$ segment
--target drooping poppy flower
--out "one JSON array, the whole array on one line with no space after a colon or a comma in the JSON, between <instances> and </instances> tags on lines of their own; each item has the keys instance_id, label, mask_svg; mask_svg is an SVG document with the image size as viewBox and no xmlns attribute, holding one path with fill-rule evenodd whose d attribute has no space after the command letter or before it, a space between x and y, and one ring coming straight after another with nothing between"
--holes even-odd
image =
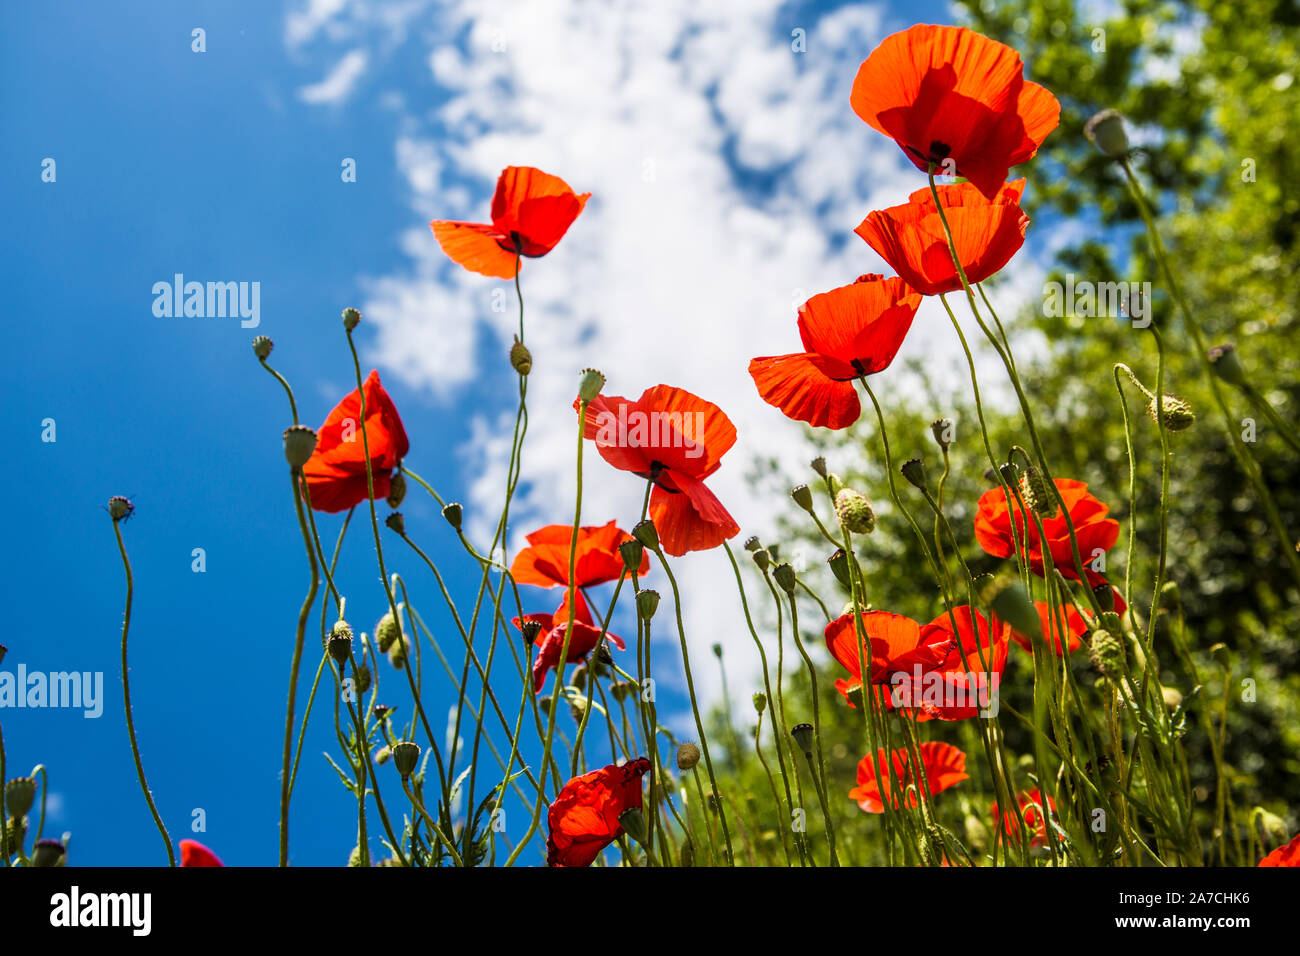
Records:
<instances>
[{"instance_id":1,"label":"drooping poppy flower","mask_svg":"<svg viewBox=\"0 0 1300 956\"><path fill-rule=\"evenodd\" d=\"M1074 652L1082 646L1081 637L1096 626L1090 614L1081 614L1068 604L1058 608L1058 615L1053 619L1049 602L1035 601L1034 606L1038 613L1044 638L1057 656ZM1033 645L1031 638L1013 629L1010 637L1023 649L1032 653ZM1115 604L1114 611L1122 617L1128 606L1116 589L1113 594ZM1062 613L1065 618L1065 628L1059 626Z\"/></svg>"},{"instance_id":2,"label":"drooping poppy flower","mask_svg":"<svg viewBox=\"0 0 1300 956\"><path fill-rule=\"evenodd\" d=\"M559 665L569 620L568 592L555 614L530 614L512 621L520 629L524 620L536 620L542 628L534 642L538 650L532 666L533 686L536 693L544 686L547 673ZM574 592L576 599L573 606L573 634L569 642L566 660L572 662L585 658L600 642L602 628L594 623L586 602L580 592ZM627 648L624 640L616 634L606 632L605 637L620 650Z\"/></svg>"},{"instance_id":3,"label":"drooping poppy flower","mask_svg":"<svg viewBox=\"0 0 1300 956\"><path fill-rule=\"evenodd\" d=\"M554 248L583 209L591 193L576 194L562 179L532 167L506 167L499 177L491 208L491 224L436 220L430 223L433 232L443 250L452 260L470 271L491 277L514 279L519 256L537 259Z\"/></svg>"},{"instance_id":4,"label":"drooping poppy flower","mask_svg":"<svg viewBox=\"0 0 1300 956\"><path fill-rule=\"evenodd\" d=\"M907 204L871 212L855 231L915 290L926 296L956 291L962 288L940 217L929 188L912 193ZM987 199L970 183L936 187L957 252L970 284L980 282L1001 270L1022 246L1029 221L1019 204L1026 180L1021 179L1006 185Z\"/></svg>"},{"instance_id":5,"label":"drooping poppy flower","mask_svg":"<svg viewBox=\"0 0 1300 956\"><path fill-rule=\"evenodd\" d=\"M519 552L512 564L511 572L516 582L548 588L569 585L570 548L574 540L573 525L549 525L527 535L528 547ZM575 555L575 585L580 588L616 581L622 573L625 566L618 547L632 537L610 521L604 526L581 526L576 537ZM649 555L643 553L643 559L637 573L644 576L649 571Z\"/></svg>"},{"instance_id":6,"label":"drooping poppy flower","mask_svg":"<svg viewBox=\"0 0 1300 956\"><path fill-rule=\"evenodd\" d=\"M409 451L409 442L400 417L390 397L381 384L377 371L372 371L364 383L365 407L365 434L363 439L361 420L361 392L355 389L335 407L319 430L316 448L303 470L314 511L342 512L368 498L366 452L368 446L375 499L388 497L392 472Z\"/></svg>"},{"instance_id":7,"label":"drooping poppy flower","mask_svg":"<svg viewBox=\"0 0 1300 956\"><path fill-rule=\"evenodd\" d=\"M179 843L181 858L180 867L224 867L223 863L212 851L202 844L194 840L182 839Z\"/></svg>"},{"instance_id":8,"label":"drooping poppy flower","mask_svg":"<svg viewBox=\"0 0 1300 956\"><path fill-rule=\"evenodd\" d=\"M847 427L858 419L861 406L853 383L858 377L882 371L892 363L911 325L922 298L898 278L871 274L859 277L854 283L814 296L801 306L798 322L804 353L753 358L748 368L762 398L793 419L835 429Z\"/></svg>"},{"instance_id":9,"label":"drooping poppy flower","mask_svg":"<svg viewBox=\"0 0 1300 956\"><path fill-rule=\"evenodd\" d=\"M1058 126L1060 107L1054 96L1042 86L1024 79L1024 64L1014 49L965 28L921 24L887 37L862 64L853 85L850 100L856 114L879 132L894 139L917 168L928 172L932 165L966 178L989 199L997 193L1010 168L1032 158L1049 133Z\"/></svg>"},{"instance_id":10,"label":"drooping poppy flower","mask_svg":"<svg viewBox=\"0 0 1300 956\"><path fill-rule=\"evenodd\" d=\"M1042 810L1043 798L1038 787L1017 794L1018 811L1009 810L1003 815L999 815L999 805L995 802L992 806L991 811L996 827L998 819L1002 820L1003 834L1008 840L1019 841L1021 820L1028 826L1030 833L1030 846L1035 848L1048 845L1048 832L1047 823ZM1049 795L1047 805L1054 818L1056 812L1054 801ZM1060 840L1060 835L1056 833L1056 839Z\"/></svg>"},{"instance_id":11,"label":"drooping poppy flower","mask_svg":"<svg viewBox=\"0 0 1300 956\"><path fill-rule=\"evenodd\" d=\"M904 616L882 611L868 611L861 614L862 629L868 643L861 647L861 658L869 662L872 684L887 684L895 673L913 674L916 667L924 673L942 666L955 646L955 639L949 630L931 625L923 626ZM853 693L861 689L861 673L859 655L859 640L852 613L847 613L829 623L823 634L832 657L848 670L852 680L836 680L835 687L853 707Z\"/></svg>"},{"instance_id":12,"label":"drooping poppy flower","mask_svg":"<svg viewBox=\"0 0 1300 956\"><path fill-rule=\"evenodd\" d=\"M1276 849L1263 858L1256 866L1260 867L1300 867L1300 835L1297 835L1290 843Z\"/></svg>"},{"instance_id":13,"label":"drooping poppy flower","mask_svg":"<svg viewBox=\"0 0 1300 956\"><path fill-rule=\"evenodd\" d=\"M998 618L986 619L983 614L963 604L941 614L926 626L947 635L952 648L939 666L921 676L919 685L913 674L892 677L887 704L911 711L917 720L935 719L953 721L997 714L999 688L1009 649L1010 627Z\"/></svg>"},{"instance_id":14,"label":"drooping poppy flower","mask_svg":"<svg viewBox=\"0 0 1300 956\"><path fill-rule=\"evenodd\" d=\"M1013 501L1009 508L1005 491L1000 487L985 492L979 500L974 526L977 541L986 552L996 557L1012 557L1015 553L1015 542L1017 538L1027 550L1030 568L1038 576L1044 575L1043 545L1035 522L1029 521L1027 536L1025 517L1019 505ZM1092 568L1093 562L1117 543L1120 523L1107 517L1109 507L1088 492L1086 483L1069 479L1056 479L1056 485L1065 503L1074 526L1079 550L1089 585L1095 586L1105 581L1105 574ZM1056 569L1068 579L1079 580L1072 551L1068 525L1064 513L1058 508L1054 516L1042 519L1048 552ZM1012 531L1014 511L1015 538Z\"/></svg>"},{"instance_id":15,"label":"drooping poppy flower","mask_svg":"<svg viewBox=\"0 0 1300 956\"><path fill-rule=\"evenodd\" d=\"M650 770L650 760L637 757L622 766L610 765L567 781L548 810L547 865L551 867L584 867L590 865L601 852L624 831L618 818L626 809L642 807L642 776Z\"/></svg>"},{"instance_id":16,"label":"drooping poppy flower","mask_svg":"<svg viewBox=\"0 0 1300 956\"><path fill-rule=\"evenodd\" d=\"M739 526L703 481L720 467L721 458L737 439L735 427L719 407L682 389L659 384L648 389L635 401L619 396L598 395L588 406L585 434L609 465L655 482L648 508L664 551L677 557L692 551L711 549L739 533Z\"/></svg>"},{"instance_id":17,"label":"drooping poppy flower","mask_svg":"<svg viewBox=\"0 0 1300 956\"><path fill-rule=\"evenodd\" d=\"M916 775L907 749L895 749L887 759L885 749L881 748L874 759L869 753L860 761L857 771L858 786L849 791L849 796L857 802L862 810L869 813L884 813L884 798L889 798L891 808L900 809L904 803L909 809L918 806L918 791L908 787L920 787L923 781ZM955 746L941 742L926 742L918 746L924 771L924 783L928 785L928 792L933 795L947 789L968 778L965 768L966 754ZM876 768L878 761L884 780L877 780ZM893 789L896 779L900 786L897 792ZM891 774L888 760L892 762L893 770Z\"/></svg>"}]
</instances>

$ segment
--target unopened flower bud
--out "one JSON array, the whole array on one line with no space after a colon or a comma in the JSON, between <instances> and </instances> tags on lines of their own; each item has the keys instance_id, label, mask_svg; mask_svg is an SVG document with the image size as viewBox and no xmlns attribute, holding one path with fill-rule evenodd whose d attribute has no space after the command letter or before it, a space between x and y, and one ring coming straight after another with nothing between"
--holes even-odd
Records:
<instances>
[{"instance_id":1,"label":"unopened flower bud","mask_svg":"<svg viewBox=\"0 0 1300 956\"><path fill-rule=\"evenodd\" d=\"M952 442L954 436L955 426L951 419L944 418L940 418L931 423L931 430L935 440L941 447L946 449Z\"/></svg>"},{"instance_id":2,"label":"unopened flower bud","mask_svg":"<svg viewBox=\"0 0 1300 956\"><path fill-rule=\"evenodd\" d=\"M63 867L66 863L66 848L63 842L57 839L41 839L36 842L31 859L31 865L35 867Z\"/></svg>"},{"instance_id":3,"label":"unopened flower bud","mask_svg":"<svg viewBox=\"0 0 1300 956\"><path fill-rule=\"evenodd\" d=\"M284 452L287 462L295 469L300 469L308 463L315 449L317 441L317 433L311 428L304 425L293 425L283 433Z\"/></svg>"},{"instance_id":4,"label":"unopened flower bud","mask_svg":"<svg viewBox=\"0 0 1300 956\"><path fill-rule=\"evenodd\" d=\"M752 702L756 713L761 714L765 711L767 704L767 697L765 693L761 692L755 692L752 697Z\"/></svg>"},{"instance_id":5,"label":"unopened flower bud","mask_svg":"<svg viewBox=\"0 0 1300 956\"><path fill-rule=\"evenodd\" d=\"M376 750L372 758L376 764L382 766L391 760L393 756L391 746L385 745Z\"/></svg>"},{"instance_id":6,"label":"unopened flower bud","mask_svg":"<svg viewBox=\"0 0 1300 956\"><path fill-rule=\"evenodd\" d=\"M453 529L459 533L462 529L463 513L463 509L461 504L456 502L452 502L443 507L442 514L445 520L450 524Z\"/></svg>"},{"instance_id":7,"label":"unopened flower bud","mask_svg":"<svg viewBox=\"0 0 1300 956\"><path fill-rule=\"evenodd\" d=\"M1230 652L1226 644L1220 642L1213 645L1209 648L1212 657L1221 668L1226 671L1230 670L1231 666Z\"/></svg>"},{"instance_id":8,"label":"unopened flower bud","mask_svg":"<svg viewBox=\"0 0 1300 956\"><path fill-rule=\"evenodd\" d=\"M1176 710L1183 703L1183 696L1181 692L1175 688L1162 685L1161 690L1162 697L1166 708L1172 711Z\"/></svg>"},{"instance_id":9,"label":"unopened flower bud","mask_svg":"<svg viewBox=\"0 0 1300 956\"><path fill-rule=\"evenodd\" d=\"M509 353L510 362L515 371L522 376L526 376L530 373L532 366L532 359L531 352L519 339L516 335Z\"/></svg>"},{"instance_id":10,"label":"unopened flower bud","mask_svg":"<svg viewBox=\"0 0 1300 956\"><path fill-rule=\"evenodd\" d=\"M600 371L588 368L583 370L580 375L578 394L580 400L584 403L590 403L598 397L605 384L605 377Z\"/></svg>"},{"instance_id":11,"label":"unopened flower bud","mask_svg":"<svg viewBox=\"0 0 1300 956\"><path fill-rule=\"evenodd\" d=\"M1254 820L1262 830L1265 838L1265 845L1271 846L1284 844L1290 840L1290 832L1283 819L1261 807L1256 807L1253 812Z\"/></svg>"},{"instance_id":12,"label":"unopened flower bud","mask_svg":"<svg viewBox=\"0 0 1300 956\"><path fill-rule=\"evenodd\" d=\"M252 341L252 346L256 357L260 360L264 360L269 357L273 349L273 342L269 337L262 335L258 335Z\"/></svg>"},{"instance_id":13,"label":"unopened flower bud","mask_svg":"<svg viewBox=\"0 0 1300 956\"><path fill-rule=\"evenodd\" d=\"M677 767L681 770L685 771L694 768L699 762L701 755L701 750L695 743L687 742L679 745L677 752L676 759Z\"/></svg>"},{"instance_id":14,"label":"unopened flower bud","mask_svg":"<svg viewBox=\"0 0 1300 956\"><path fill-rule=\"evenodd\" d=\"M646 548L657 554L660 547L659 537L653 520L646 518L636 524L632 531L633 536Z\"/></svg>"},{"instance_id":15,"label":"unopened flower bud","mask_svg":"<svg viewBox=\"0 0 1300 956\"><path fill-rule=\"evenodd\" d=\"M827 480L832 498L838 495L840 491L845 488L844 482L838 474L832 472L827 475Z\"/></svg>"},{"instance_id":16,"label":"unopened flower bud","mask_svg":"<svg viewBox=\"0 0 1300 956\"><path fill-rule=\"evenodd\" d=\"M388 653L388 658L391 666L400 670L405 666L411 649L410 640L403 633L399 639L395 641Z\"/></svg>"},{"instance_id":17,"label":"unopened flower bud","mask_svg":"<svg viewBox=\"0 0 1300 956\"><path fill-rule=\"evenodd\" d=\"M797 586L797 576L792 566L788 563L781 563L774 568L773 572L773 576L778 586L788 594L793 594Z\"/></svg>"},{"instance_id":18,"label":"unopened flower bud","mask_svg":"<svg viewBox=\"0 0 1300 956\"><path fill-rule=\"evenodd\" d=\"M114 496L110 498L108 505L108 511L113 522L118 522L130 516L134 510L134 506L130 500L123 496Z\"/></svg>"},{"instance_id":19,"label":"unopened flower bud","mask_svg":"<svg viewBox=\"0 0 1300 956\"><path fill-rule=\"evenodd\" d=\"M401 635L402 627L389 611L385 613L379 620L375 626L374 633L380 652L387 653L395 642Z\"/></svg>"},{"instance_id":20,"label":"unopened flower bud","mask_svg":"<svg viewBox=\"0 0 1300 956\"><path fill-rule=\"evenodd\" d=\"M1046 482L1041 473L1037 468L1031 465L1027 467L1020 477L1020 488L1026 507L1044 517L1053 517L1058 510L1058 506L1049 489Z\"/></svg>"},{"instance_id":21,"label":"unopened flower bud","mask_svg":"<svg viewBox=\"0 0 1300 956\"><path fill-rule=\"evenodd\" d=\"M421 751L420 746L412 741L400 741L392 746L393 760L396 768L403 779L407 779L414 771L418 763Z\"/></svg>"},{"instance_id":22,"label":"unopened flower bud","mask_svg":"<svg viewBox=\"0 0 1300 956\"><path fill-rule=\"evenodd\" d=\"M660 596L656 590L646 589L638 592L636 596L636 602L638 613L642 620L649 621L654 617L660 602Z\"/></svg>"},{"instance_id":23,"label":"unopened flower bud","mask_svg":"<svg viewBox=\"0 0 1300 956\"><path fill-rule=\"evenodd\" d=\"M629 573L638 573L644 558L644 545L635 538L630 538L619 545L619 551L625 566Z\"/></svg>"},{"instance_id":24,"label":"unopened flower bud","mask_svg":"<svg viewBox=\"0 0 1300 956\"><path fill-rule=\"evenodd\" d=\"M1246 378L1243 366L1234 345L1227 343L1210 348L1207 355L1215 374L1223 381L1235 387L1243 387L1246 383Z\"/></svg>"},{"instance_id":25,"label":"unopened flower bud","mask_svg":"<svg viewBox=\"0 0 1300 956\"><path fill-rule=\"evenodd\" d=\"M798 506L810 514L813 514L813 500L811 491L806 484L800 484L790 491L790 496Z\"/></svg>"},{"instance_id":26,"label":"unopened flower bud","mask_svg":"<svg viewBox=\"0 0 1300 956\"><path fill-rule=\"evenodd\" d=\"M900 469L903 477L916 488L923 490L927 488L926 476L923 462L917 457L906 462Z\"/></svg>"},{"instance_id":27,"label":"unopened flower bud","mask_svg":"<svg viewBox=\"0 0 1300 956\"><path fill-rule=\"evenodd\" d=\"M825 457L819 456L810 461L811 468L822 478L826 478L828 473Z\"/></svg>"},{"instance_id":28,"label":"unopened flower bud","mask_svg":"<svg viewBox=\"0 0 1300 956\"><path fill-rule=\"evenodd\" d=\"M366 694L369 690L372 684L372 673L367 665L361 664L354 669L356 692L358 696Z\"/></svg>"},{"instance_id":29,"label":"unopened flower bud","mask_svg":"<svg viewBox=\"0 0 1300 956\"><path fill-rule=\"evenodd\" d=\"M835 510L842 525L849 531L856 534L870 534L875 530L876 516L867 498L852 489L844 488L836 494L834 502Z\"/></svg>"},{"instance_id":30,"label":"unopened flower bud","mask_svg":"<svg viewBox=\"0 0 1300 956\"><path fill-rule=\"evenodd\" d=\"M407 490L407 482L402 472L398 471L390 478L390 488L389 493L386 499L386 503L392 508L396 508L400 506L405 497Z\"/></svg>"},{"instance_id":31,"label":"unopened flower bud","mask_svg":"<svg viewBox=\"0 0 1300 956\"><path fill-rule=\"evenodd\" d=\"M646 827L643 813L639 808L629 807L620 813L618 817L619 824L631 839L641 844L646 838Z\"/></svg>"},{"instance_id":32,"label":"unopened flower bud","mask_svg":"<svg viewBox=\"0 0 1300 956\"><path fill-rule=\"evenodd\" d=\"M1086 137L1100 152L1111 158L1120 158L1127 154L1129 146L1122 115L1113 109L1106 109L1095 114L1085 123L1084 132Z\"/></svg>"},{"instance_id":33,"label":"unopened flower bud","mask_svg":"<svg viewBox=\"0 0 1300 956\"><path fill-rule=\"evenodd\" d=\"M1162 419L1165 428L1173 432L1182 431L1192 426L1195 422L1195 415L1189 403L1183 399L1167 394L1163 397L1162 408L1157 408L1158 403L1154 396L1149 403L1147 410L1152 420L1158 422Z\"/></svg>"},{"instance_id":34,"label":"unopened flower bud","mask_svg":"<svg viewBox=\"0 0 1300 956\"><path fill-rule=\"evenodd\" d=\"M1089 650L1089 654L1094 665L1100 673L1109 678L1116 679L1123 673L1125 658L1123 643L1116 636L1105 630L1098 629L1092 632Z\"/></svg>"},{"instance_id":35,"label":"unopened flower bud","mask_svg":"<svg viewBox=\"0 0 1300 956\"><path fill-rule=\"evenodd\" d=\"M797 746L807 755L811 754L814 741L814 728L812 724L808 723L798 723L790 729L790 734Z\"/></svg>"},{"instance_id":36,"label":"unopened flower bud","mask_svg":"<svg viewBox=\"0 0 1300 956\"><path fill-rule=\"evenodd\" d=\"M386 525L392 530L400 535L405 535L405 527L403 515L399 512L392 512L387 517L385 521Z\"/></svg>"},{"instance_id":37,"label":"unopened flower bud","mask_svg":"<svg viewBox=\"0 0 1300 956\"><path fill-rule=\"evenodd\" d=\"M349 307L343 310L342 315L343 324L345 329L350 332L361 322L361 314L357 309Z\"/></svg>"},{"instance_id":38,"label":"unopened flower bud","mask_svg":"<svg viewBox=\"0 0 1300 956\"><path fill-rule=\"evenodd\" d=\"M716 642L712 644L711 649L714 655L718 660L722 660L723 656L723 647L721 643Z\"/></svg>"},{"instance_id":39,"label":"unopened flower bud","mask_svg":"<svg viewBox=\"0 0 1300 956\"><path fill-rule=\"evenodd\" d=\"M28 813L34 803L37 787L35 779L28 777L19 777L6 782L4 789L4 805L10 816L16 819L20 819Z\"/></svg>"}]
</instances>

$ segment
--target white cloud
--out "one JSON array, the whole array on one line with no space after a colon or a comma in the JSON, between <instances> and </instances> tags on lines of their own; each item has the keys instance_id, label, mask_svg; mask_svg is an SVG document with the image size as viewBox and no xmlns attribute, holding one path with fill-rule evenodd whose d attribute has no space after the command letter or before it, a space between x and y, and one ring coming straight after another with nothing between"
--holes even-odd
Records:
<instances>
[{"instance_id":1,"label":"white cloud","mask_svg":"<svg viewBox=\"0 0 1300 956\"><path fill-rule=\"evenodd\" d=\"M299 99L310 104L335 104L344 101L352 91L357 81L365 72L369 57L364 49L354 49L345 54L333 68L320 82L300 87L297 94Z\"/></svg>"}]
</instances>

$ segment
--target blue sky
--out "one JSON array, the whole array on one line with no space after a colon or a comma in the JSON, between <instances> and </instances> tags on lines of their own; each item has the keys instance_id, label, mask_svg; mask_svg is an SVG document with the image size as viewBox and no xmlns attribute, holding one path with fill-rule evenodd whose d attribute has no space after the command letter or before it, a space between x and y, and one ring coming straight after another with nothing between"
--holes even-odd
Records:
<instances>
[{"instance_id":1,"label":"blue sky","mask_svg":"<svg viewBox=\"0 0 1300 956\"><path fill-rule=\"evenodd\" d=\"M794 468L807 460L800 433L757 399L743 369L750 355L794 346L793 307L806 296L882 266L849 232L873 206L897 203L920 184L898 153L851 114L846 94L857 64L881 36L913 21L872 5L670 4L650 19L628 4L581 8L555 0L518 12L496 3L438 4L316 0L308 3L49 3L6 8L0 33L7 146L3 153L10 381L3 421L15 462L4 478L11 545L2 561L9 599L4 670L103 672L106 702L98 720L67 710L0 710L10 777L43 762L52 776L48 835L72 831L72 863L155 865L165 860L131 768L117 666L124 581L105 504L111 494L131 495L138 512L123 528L136 575L130 680L145 769L173 839L194 835L237 866L274 863L284 702L293 629L307 579L280 447L287 403L248 348L254 333L276 340L272 363L293 382L304 421L315 426L353 384L339 310L357 304L367 317L358 335L366 367L379 367L411 434L410 465L467 508L467 525L481 542L502 488L513 380L503 357L516 316L493 309L502 284L458 271L443 260L425 224L430 217L484 218L495 172L510 163L538 165L597 195L559 250L524 270L536 407L513 541L534 525L570 520L573 489L571 398L578 368L600 364L616 393L635 394L660 380L683 385L725 406L743 437L716 485L748 534L774 524L743 481L750 455L775 453ZM314 717L293 806L293 863L342 864L354 841L352 804L320 753L335 748L326 708ZM150 288L180 272L190 280L260 282L260 326L246 330L236 318L157 318ZM364 521L344 547L342 580L356 628L370 630L385 606ZM414 491L403 508L414 537L439 557L458 595L478 582L431 503ZM584 521L633 523L641 486L590 459ZM687 617L696 659L711 673L710 643L744 647L729 603L698 600ZM388 537L386 552L414 589L426 619L442 623L428 574ZM717 552L683 562L702 588L731 574ZM939 4L907 4L906 16L947 20ZM663 679L680 725L681 691L671 673ZM534 592L528 610L553 610L555 597ZM430 715L444 714L452 699L444 681ZM807 53L791 53L791 30L807 31ZM357 182L341 182L340 162L355 159ZM205 29L206 53L191 51L193 28ZM339 519L322 516L322 537L332 542ZM197 808L206 812L206 833L189 832ZM205 549L206 572L192 571L193 548ZM42 182L44 159L55 160L56 181ZM45 419L54 419L56 441L41 441ZM456 662L454 632L439 634ZM397 793L391 766L380 782Z\"/></svg>"}]
</instances>

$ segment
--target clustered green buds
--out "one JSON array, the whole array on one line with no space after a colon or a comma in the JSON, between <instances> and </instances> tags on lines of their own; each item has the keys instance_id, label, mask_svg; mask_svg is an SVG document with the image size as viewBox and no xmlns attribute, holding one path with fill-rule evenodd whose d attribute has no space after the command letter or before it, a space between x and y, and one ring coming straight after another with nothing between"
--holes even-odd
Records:
<instances>
[{"instance_id":1,"label":"clustered green buds","mask_svg":"<svg viewBox=\"0 0 1300 956\"><path fill-rule=\"evenodd\" d=\"M306 425L294 425L286 429L283 435L284 453L287 461L294 470L300 469L308 463L316 447L317 437L316 431Z\"/></svg>"},{"instance_id":2,"label":"clustered green buds","mask_svg":"<svg viewBox=\"0 0 1300 956\"><path fill-rule=\"evenodd\" d=\"M1120 158L1127 154L1129 146L1122 115L1113 109L1106 109L1095 114L1087 122L1084 129L1085 136L1105 155L1112 158Z\"/></svg>"},{"instance_id":3,"label":"clustered green buds","mask_svg":"<svg viewBox=\"0 0 1300 956\"><path fill-rule=\"evenodd\" d=\"M694 768L699 762L701 755L701 749L694 743L690 742L686 742L679 745L676 757L677 769L685 771Z\"/></svg>"},{"instance_id":4,"label":"clustered green buds","mask_svg":"<svg viewBox=\"0 0 1300 956\"><path fill-rule=\"evenodd\" d=\"M1195 421L1195 416L1189 403L1183 399L1167 394L1163 398L1162 407L1158 408L1157 399L1153 396L1148 405L1147 411L1153 421L1163 422L1165 428L1175 432L1184 430L1192 426Z\"/></svg>"},{"instance_id":5,"label":"clustered green buds","mask_svg":"<svg viewBox=\"0 0 1300 956\"><path fill-rule=\"evenodd\" d=\"M867 498L852 489L844 488L835 495L834 508L841 523L849 532L857 534L870 534L875 530L876 516Z\"/></svg>"},{"instance_id":6,"label":"clustered green buds","mask_svg":"<svg viewBox=\"0 0 1300 956\"><path fill-rule=\"evenodd\" d=\"M509 360L515 371L521 376L526 376L530 373L532 366L532 359L531 352L519 339L516 335L509 353Z\"/></svg>"},{"instance_id":7,"label":"clustered green buds","mask_svg":"<svg viewBox=\"0 0 1300 956\"><path fill-rule=\"evenodd\" d=\"M1099 672L1108 678L1115 679L1123 673L1125 662L1125 653L1122 641L1107 630L1098 629L1092 632L1089 648L1090 658Z\"/></svg>"},{"instance_id":8,"label":"clustered green buds","mask_svg":"<svg viewBox=\"0 0 1300 956\"><path fill-rule=\"evenodd\" d=\"M262 335L258 335L252 341L252 347L256 357L260 360L264 360L269 357L273 349L273 342L269 337Z\"/></svg>"}]
</instances>

